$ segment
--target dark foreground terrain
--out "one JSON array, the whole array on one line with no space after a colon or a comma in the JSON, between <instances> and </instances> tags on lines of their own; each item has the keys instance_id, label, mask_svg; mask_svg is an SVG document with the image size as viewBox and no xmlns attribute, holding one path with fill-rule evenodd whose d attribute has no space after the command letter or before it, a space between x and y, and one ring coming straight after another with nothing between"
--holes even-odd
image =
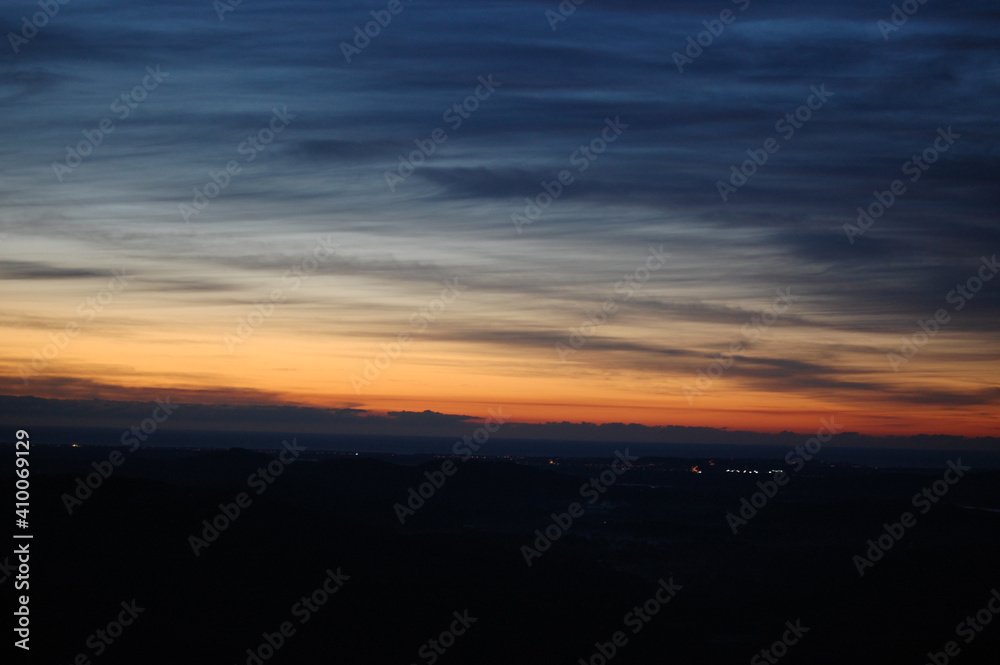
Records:
<instances>
[{"instance_id":1,"label":"dark foreground terrain","mask_svg":"<svg viewBox=\"0 0 1000 665\"><path fill-rule=\"evenodd\" d=\"M998 663L1000 645L1000 511L1000 473L974 470L891 470L763 460L642 458L628 463L602 459L396 457L307 452L213 451L37 446L32 449L30 572L31 661L55 665L133 663L385 663L755 663ZM0 574L7 604L5 632L12 635L17 560L8 547ZM13 504L12 455L4 455L2 493ZM770 469L787 471L778 487Z\"/></svg>"}]
</instances>

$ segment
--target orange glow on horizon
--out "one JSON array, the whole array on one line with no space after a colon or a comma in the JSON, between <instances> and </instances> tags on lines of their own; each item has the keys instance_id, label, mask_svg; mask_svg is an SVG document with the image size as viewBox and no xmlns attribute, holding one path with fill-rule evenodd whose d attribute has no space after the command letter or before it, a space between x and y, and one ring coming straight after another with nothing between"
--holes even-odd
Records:
<instances>
[{"instance_id":1,"label":"orange glow on horizon","mask_svg":"<svg viewBox=\"0 0 1000 665\"><path fill-rule=\"evenodd\" d=\"M752 365L751 359L724 374L689 400L687 392L710 360L673 360L658 371L635 367L587 347L565 363L549 348L524 350L450 343L416 337L396 359L380 356L384 344L395 336L302 335L289 319L275 318L229 350L220 332L233 328L221 315L199 325L179 325L172 321L197 321L206 313L181 312L163 324L162 315L140 310L125 322L110 314L98 319L24 382L17 377L32 365L29 349L44 349L46 328L10 328L0 344L0 356L8 382L2 393L54 398L132 400L172 395L177 403L295 405L328 409L355 408L378 412L427 410L486 419L491 409L502 408L512 421L527 423L557 422L699 427L774 433L785 431L814 433L821 418L835 417L847 431L873 435L940 434L995 437L1000 430L1000 416L986 404L951 405L927 404L875 390L862 391L832 387L790 390L754 383L739 371ZM881 381L903 396L918 395L927 388L973 391L990 382L989 369L970 362L959 366L927 350L914 370L897 373L864 369L872 364L848 356L842 365L855 382ZM772 354L797 352L813 341L775 333L769 342Z\"/></svg>"}]
</instances>

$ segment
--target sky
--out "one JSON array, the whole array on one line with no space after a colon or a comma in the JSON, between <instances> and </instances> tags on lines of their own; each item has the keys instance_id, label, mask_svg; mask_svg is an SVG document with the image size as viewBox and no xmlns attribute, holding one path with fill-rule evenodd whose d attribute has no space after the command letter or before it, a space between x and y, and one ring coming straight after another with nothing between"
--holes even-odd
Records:
<instances>
[{"instance_id":1,"label":"sky","mask_svg":"<svg viewBox=\"0 0 1000 665\"><path fill-rule=\"evenodd\" d=\"M996 436L1000 430L999 221L1000 8L989 2L906 4L911 13L868 2L452 2L105 2L53 0L48 17L38 3L8 2L0 10L0 274L6 298L0 316L0 395L70 400L154 400L210 405L294 406L378 414L427 411L483 419L500 407L518 422L622 423L777 432L815 430L821 419L837 415L849 430L868 434Z\"/></svg>"}]
</instances>

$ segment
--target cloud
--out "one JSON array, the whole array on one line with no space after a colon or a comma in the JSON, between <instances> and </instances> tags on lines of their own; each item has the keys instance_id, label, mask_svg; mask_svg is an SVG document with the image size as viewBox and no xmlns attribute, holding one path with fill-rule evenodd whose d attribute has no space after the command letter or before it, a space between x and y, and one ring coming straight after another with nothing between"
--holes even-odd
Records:
<instances>
[{"instance_id":1,"label":"cloud","mask_svg":"<svg viewBox=\"0 0 1000 665\"><path fill-rule=\"evenodd\" d=\"M32 430L45 429L47 440L64 443L73 439L52 429L70 423L78 434L82 428L128 429L150 416L159 401L178 407L160 427L166 432L183 432L188 430L244 432L272 432L283 435L307 434L461 438L475 428L480 420L468 416L445 414L428 410L421 412L396 411L380 414L354 408L322 409L294 406L209 405L185 402L175 396L165 395L145 401L56 400L0 395L0 414L19 413L16 422L8 416L0 416L4 425ZM495 438L499 440L529 440L538 443L560 441L587 442L659 443L795 446L813 434L786 432L771 434L703 427L663 426L650 427L632 423L610 423L606 424L557 422L533 424L507 420ZM996 450L1000 440L993 438L970 438L949 436L873 437L844 431L830 444L835 447L912 448L939 450Z\"/></svg>"},{"instance_id":2,"label":"cloud","mask_svg":"<svg viewBox=\"0 0 1000 665\"><path fill-rule=\"evenodd\" d=\"M62 267L40 262L9 260L0 260L0 279L7 280L61 280L102 277L108 277L108 273L102 273L91 269Z\"/></svg>"},{"instance_id":3,"label":"cloud","mask_svg":"<svg viewBox=\"0 0 1000 665\"><path fill-rule=\"evenodd\" d=\"M854 361L881 365L894 342L947 303L945 296L998 250L1000 84L995 77L1000 10L991 2L928 3L886 42L875 24L891 10L862 2L753 3L680 74L671 58L729 3L657 2L585 3L554 32L544 14L558 5L552 0L409 4L348 64L340 49L371 16L368 2L242 3L221 22L210 4L142 2L138 14L109 2L68 4L17 53L1 51L0 102L12 131L2 146L0 278L41 304L59 302L73 282L107 277L112 267L134 264L143 303L193 312L192 328L206 329L220 312L258 300L307 255L314 238L332 236L340 247L281 308L282 325L305 337L331 334L326 318L345 313L332 342L377 337L433 297L439 281L459 276L470 285L459 304L427 331L426 338L489 354L547 353L643 259L647 247L663 245L672 258L569 363L581 371L633 371L649 378L667 361L684 372L739 337L739 327L767 306L776 288L790 288L802 298L772 329L777 351L762 342L732 369L733 385L799 397L881 396L900 403L993 403L1000 280L982 287L922 356L925 390L909 392L868 376ZM902 174L903 164L932 145L939 126L962 134L864 234L850 243L842 228ZM820 84L835 93L724 203L716 187L769 139ZM519 236L509 219L565 168L576 180ZM394 192L385 184L385 172L439 128L448 136ZM630 127L582 170L570 161L572 153L596 140L607 117L621 117ZM171 75L122 119L110 104L142 83L145 67L159 65ZM107 117L116 125L60 183L52 169ZM178 214L234 159L240 168L190 225ZM62 309L43 311L16 301L3 324L16 332L60 320ZM444 115L475 92L478 77L492 74L502 85L454 128ZM246 142L262 139L273 109L287 107L295 118L250 159ZM37 5L21 1L0 8L0 34L16 30ZM563 369L520 360L503 370L568 381ZM116 389L67 379L44 388L74 396ZM977 389L955 388L968 358L978 358ZM238 373L201 379L219 387L247 384ZM34 341L0 359L14 367ZM136 383L156 383L140 366ZM264 402L282 398L262 389Z\"/></svg>"}]
</instances>

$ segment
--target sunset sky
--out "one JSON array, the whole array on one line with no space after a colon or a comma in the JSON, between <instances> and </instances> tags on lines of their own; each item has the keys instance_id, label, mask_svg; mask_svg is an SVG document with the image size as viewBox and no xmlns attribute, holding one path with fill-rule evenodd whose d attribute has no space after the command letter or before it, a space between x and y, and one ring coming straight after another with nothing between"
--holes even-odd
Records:
<instances>
[{"instance_id":1,"label":"sunset sky","mask_svg":"<svg viewBox=\"0 0 1000 665\"><path fill-rule=\"evenodd\" d=\"M521 422L559 421L809 431L832 413L859 433L997 436L1000 431L1000 287L995 260L1000 248L1000 9L992 2L928 2L893 31L891 2L585 2L561 17L558 2L269 2L246 0L223 13L210 2L68 2L29 39L10 39L39 8L19 0L0 8L0 100L5 124L0 149L0 272L5 294L0 320L0 394L65 399L144 400L172 396L175 402L286 405L485 416L500 406ZM890 205L863 233L847 231L861 208L879 210L876 193ZM745 183L731 174L756 154ZM367 22L377 35L360 40Z\"/></svg>"}]
</instances>

